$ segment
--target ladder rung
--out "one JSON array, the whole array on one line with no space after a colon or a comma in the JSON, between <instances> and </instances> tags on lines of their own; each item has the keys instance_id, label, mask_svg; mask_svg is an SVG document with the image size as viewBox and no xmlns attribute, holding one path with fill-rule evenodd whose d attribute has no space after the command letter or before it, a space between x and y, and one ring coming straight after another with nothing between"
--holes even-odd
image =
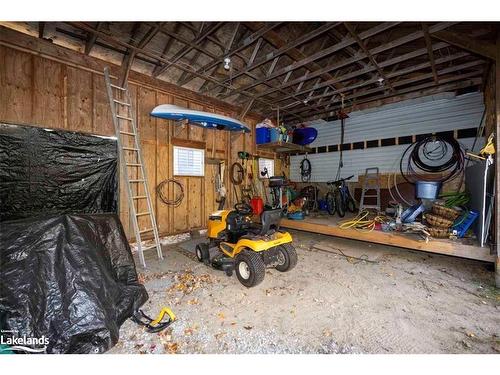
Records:
<instances>
[{"instance_id":1,"label":"ladder rung","mask_svg":"<svg viewBox=\"0 0 500 375\"><path fill-rule=\"evenodd\" d=\"M364 195L364 198L369 198L378 197L378 195Z\"/></svg>"},{"instance_id":2,"label":"ladder rung","mask_svg":"<svg viewBox=\"0 0 500 375\"><path fill-rule=\"evenodd\" d=\"M128 103L115 99L113 99L114 102L121 105L130 107L131 105Z\"/></svg>"},{"instance_id":3,"label":"ladder rung","mask_svg":"<svg viewBox=\"0 0 500 375\"><path fill-rule=\"evenodd\" d=\"M129 180L130 183L134 183L143 182L146 180L142 179L135 179L133 180Z\"/></svg>"},{"instance_id":4,"label":"ladder rung","mask_svg":"<svg viewBox=\"0 0 500 375\"><path fill-rule=\"evenodd\" d=\"M368 205L364 204L363 206L362 204L362 208L374 208L379 209L381 208L377 205Z\"/></svg>"},{"instance_id":5,"label":"ladder rung","mask_svg":"<svg viewBox=\"0 0 500 375\"><path fill-rule=\"evenodd\" d=\"M123 90L121 91L126 91L126 89L120 86L114 85L115 84L110 84L110 86L116 89Z\"/></svg>"},{"instance_id":6,"label":"ladder rung","mask_svg":"<svg viewBox=\"0 0 500 375\"><path fill-rule=\"evenodd\" d=\"M146 195L143 195L139 196L133 196L132 199L146 199L147 197Z\"/></svg>"},{"instance_id":7,"label":"ladder rung","mask_svg":"<svg viewBox=\"0 0 500 375\"><path fill-rule=\"evenodd\" d=\"M153 248L157 248L157 245L155 244L156 245L152 245L142 248L143 252L145 250L148 250Z\"/></svg>"},{"instance_id":8,"label":"ladder rung","mask_svg":"<svg viewBox=\"0 0 500 375\"><path fill-rule=\"evenodd\" d=\"M136 148L126 147L122 147L123 150L132 151L138 151L138 149Z\"/></svg>"},{"instance_id":9,"label":"ladder rung","mask_svg":"<svg viewBox=\"0 0 500 375\"><path fill-rule=\"evenodd\" d=\"M120 131L120 134L129 135L129 136L133 136L137 135L135 133L131 132Z\"/></svg>"},{"instance_id":10,"label":"ladder rung","mask_svg":"<svg viewBox=\"0 0 500 375\"><path fill-rule=\"evenodd\" d=\"M133 121L133 119L129 117L118 115L116 115L116 117L124 120Z\"/></svg>"},{"instance_id":11,"label":"ladder rung","mask_svg":"<svg viewBox=\"0 0 500 375\"><path fill-rule=\"evenodd\" d=\"M149 232L153 231L153 228L147 228L149 229L145 229L141 231L139 231L140 234Z\"/></svg>"},{"instance_id":12,"label":"ladder rung","mask_svg":"<svg viewBox=\"0 0 500 375\"><path fill-rule=\"evenodd\" d=\"M148 215L151 213L148 211L146 212L141 212L136 214L136 216L143 216Z\"/></svg>"},{"instance_id":13,"label":"ladder rung","mask_svg":"<svg viewBox=\"0 0 500 375\"><path fill-rule=\"evenodd\" d=\"M125 165L129 166L138 167L142 165L138 163L137 163L128 163Z\"/></svg>"}]
</instances>

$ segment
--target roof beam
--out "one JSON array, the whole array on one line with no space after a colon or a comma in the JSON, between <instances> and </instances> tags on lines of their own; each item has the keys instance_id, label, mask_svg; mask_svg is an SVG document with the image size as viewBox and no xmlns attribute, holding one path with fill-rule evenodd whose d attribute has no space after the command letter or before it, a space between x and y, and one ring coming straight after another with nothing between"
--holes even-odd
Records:
<instances>
[{"instance_id":1,"label":"roof beam","mask_svg":"<svg viewBox=\"0 0 500 375\"><path fill-rule=\"evenodd\" d=\"M304 66L312 72L308 77L313 79L318 75L314 74L317 71L321 71L320 75L323 79L330 80L332 75L328 74L329 70L325 70L314 61L316 61L332 54L346 47L355 43L355 41L352 37L348 37L334 45L317 52L312 55L306 57L299 51L304 58L300 58L295 62L281 69L269 76L253 82L234 91L235 94L239 92L238 90L247 90L263 83L267 81L278 77L291 71L295 70ZM361 39L368 38L392 27L398 24L398 22L387 22L378 25L365 31L360 34ZM260 93L259 96L263 96Z\"/></svg>"},{"instance_id":2,"label":"roof beam","mask_svg":"<svg viewBox=\"0 0 500 375\"><path fill-rule=\"evenodd\" d=\"M137 50L127 50L127 51L122 62L122 73L120 81L122 86L125 86L126 82L127 82L130 70L137 52ZM161 24L157 24L156 26L151 26L147 33L142 37L140 41L136 42L134 40L139 28L132 34L130 43L136 45L139 49L143 49L154 37L159 31Z\"/></svg>"},{"instance_id":3,"label":"roof beam","mask_svg":"<svg viewBox=\"0 0 500 375\"><path fill-rule=\"evenodd\" d=\"M463 34L455 32L445 31L440 31L438 32L432 32L431 35L434 38L441 40L475 54L484 57L488 58L495 61L496 57L496 52L495 45L487 42L475 39Z\"/></svg>"},{"instance_id":4,"label":"roof beam","mask_svg":"<svg viewBox=\"0 0 500 375\"><path fill-rule=\"evenodd\" d=\"M263 35L270 30L278 26L282 22L272 22L274 23L267 24L263 27L244 39L241 43L237 46L222 54L213 58L211 62L206 64L195 71L198 73L198 74L209 70L221 63L225 57L230 57L245 49L255 42ZM195 78L191 76L184 81L179 83L182 86L186 84L191 80Z\"/></svg>"},{"instance_id":5,"label":"roof beam","mask_svg":"<svg viewBox=\"0 0 500 375\"><path fill-rule=\"evenodd\" d=\"M167 36L168 39L163 49L161 56L162 58L166 56L170 50L175 40L176 39L170 36ZM153 70L152 75L153 76L157 76L155 74L157 70L158 69L162 66L161 62L158 62ZM179 31L180 27L180 23L175 23L173 31L176 33Z\"/></svg>"},{"instance_id":6,"label":"roof beam","mask_svg":"<svg viewBox=\"0 0 500 375\"><path fill-rule=\"evenodd\" d=\"M416 50L379 63L379 67L385 67L406 61L421 55L427 53L426 47L421 49ZM337 81L354 78L361 75L369 73L375 70L375 67L368 65L364 68L340 77L334 77L333 80ZM351 64L365 55L363 52L362 54L342 61L325 68L332 71ZM436 50L450 46L443 42L441 42L434 45L432 49ZM258 97L262 97L273 91L269 90L258 95ZM326 86L329 82L328 81L320 83L319 88ZM298 94L305 94L313 89L306 89ZM289 84L294 84L303 79L299 79L290 82ZM277 100L280 101L288 99L287 97L283 97ZM312 78L308 76L307 79ZM380 48L376 47L379 51Z\"/></svg>"},{"instance_id":7,"label":"roof beam","mask_svg":"<svg viewBox=\"0 0 500 375\"><path fill-rule=\"evenodd\" d=\"M46 23L47 22L38 22L38 37L42 39L44 38L44 34Z\"/></svg>"},{"instance_id":8,"label":"roof beam","mask_svg":"<svg viewBox=\"0 0 500 375\"><path fill-rule=\"evenodd\" d=\"M423 37L423 31L418 31L381 45L370 50L370 54L374 55L382 52L413 41ZM319 76L319 73L331 71L338 69L344 66L352 64L362 59L367 57L364 52L360 52L359 54L353 57L323 68L309 75L305 79L311 79ZM391 61L391 65L426 53L426 49L421 49L406 54L394 59L387 60L378 64L382 67L386 66L389 61ZM454 24L455 23L439 23L430 27L431 31L441 30ZM268 90L258 94L257 97L263 97L277 90L279 88L273 88L275 89ZM435 50L449 45L445 43L440 43L433 46ZM288 85L296 84L304 77L291 81ZM373 70L364 69L361 74L367 73ZM283 86L278 87L283 89Z\"/></svg>"},{"instance_id":9,"label":"roof beam","mask_svg":"<svg viewBox=\"0 0 500 375\"><path fill-rule=\"evenodd\" d=\"M356 42L364 52L381 77L384 79L384 83L388 86L391 91L395 91L391 84L389 80L374 58L365 44L358 35L355 30L353 26L347 22L344 22L344 25L351 35L356 41Z\"/></svg>"},{"instance_id":10,"label":"roof beam","mask_svg":"<svg viewBox=\"0 0 500 375\"><path fill-rule=\"evenodd\" d=\"M144 49L123 41L109 34L97 30L84 22L66 22L76 28L89 32L95 33L98 37L108 41L110 43L133 50L137 54L145 55L165 63L171 63L168 59L162 57L151 51ZM197 72L190 67L184 66L183 64L173 63L174 66L181 70L190 72L200 78L216 83L229 89L233 89L229 85L224 85L214 78L206 74ZM256 99L258 101L268 106L270 104L266 100ZM254 95L245 91L243 94L251 98L255 97ZM291 115L300 119L301 116Z\"/></svg>"},{"instance_id":11,"label":"roof beam","mask_svg":"<svg viewBox=\"0 0 500 375\"><path fill-rule=\"evenodd\" d=\"M455 66L448 67L443 69L439 71L439 75L443 75L453 73L465 69L471 68L478 65L484 64L484 61L478 60L474 60L476 61L469 62ZM432 73L426 73L418 76L399 81L394 83L394 87L410 85L416 82L431 78L433 78ZM376 87L371 89L362 91L348 96L345 96L345 100L348 100L362 96L366 96L384 90L384 87ZM478 74L480 74L480 71L473 71L472 74L468 73L460 75L456 75L445 79L440 80L441 83L447 83L455 80L469 78ZM289 113L299 114L307 110L307 109L297 110L299 111L289 111ZM433 86L434 81L430 82Z\"/></svg>"},{"instance_id":12,"label":"roof beam","mask_svg":"<svg viewBox=\"0 0 500 375\"><path fill-rule=\"evenodd\" d=\"M248 65L245 70L242 71L238 74L232 77L233 80L246 73L268 62L281 55L286 54L290 55L292 58L299 59L304 57L303 53L295 49L296 48L328 31L339 24L337 23L326 23L308 33L301 36L292 41L288 42L282 39L280 35L273 31L270 31L262 37L278 49L265 55L254 63ZM260 27L254 23L245 23L246 27L255 32Z\"/></svg>"},{"instance_id":13,"label":"roof beam","mask_svg":"<svg viewBox=\"0 0 500 375\"><path fill-rule=\"evenodd\" d=\"M431 64L431 67L434 78L435 83L438 84L439 82L435 64L434 53L433 51L431 38L430 36L428 27L426 23L422 23L422 29L424 34L424 38L426 43L426 46L428 53L429 60Z\"/></svg>"},{"instance_id":14,"label":"roof beam","mask_svg":"<svg viewBox=\"0 0 500 375\"><path fill-rule=\"evenodd\" d=\"M344 110L354 111L383 106L383 105L421 97L449 91L454 91L456 90L478 85L482 82L480 78L467 78L462 77L456 82L451 82L444 85L442 81L437 86L434 81L410 88L397 91L388 96L386 95L382 95L364 100L348 106ZM321 119L335 115L340 106L336 106L309 116L305 117L306 121L311 121ZM294 121L290 123L295 123Z\"/></svg>"},{"instance_id":15,"label":"roof beam","mask_svg":"<svg viewBox=\"0 0 500 375\"><path fill-rule=\"evenodd\" d=\"M199 33L195 38L193 42L198 45L210 35L222 26L223 22L217 22L216 24L209 26L203 33L203 29L200 29ZM194 49L194 45L186 45L177 52L171 59L173 63L177 62L183 57ZM157 78L156 77L162 74L172 66L172 63L168 64L165 64L157 69L153 74L153 77ZM205 49L204 47L203 50L199 49L197 51L198 57Z\"/></svg>"},{"instance_id":16,"label":"roof beam","mask_svg":"<svg viewBox=\"0 0 500 375\"><path fill-rule=\"evenodd\" d=\"M372 78L374 79L359 82L352 85L343 89L328 93L328 97L329 96L335 97L337 94L341 94L348 91L353 91L362 87L378 83L377 82L377 78ZM427 62L420 64L403 69L389 74L389 78L394 78L398 76L407 74L427 68L431 65ZM437 60L437 64L444 63L458 59L463 57L468 56L466 52L461 52L454 55L448 56ZM322 99L326 96L322 95L318 95L309 99L311 100ZM305 110L298 108L298 110L291 110L290 113L299 113ZM482 63L480 60L476 60L472 66ZM320 107L319 102L315 105L315 109L316 108ZM466 65L465 68L470 67L469 65ZM463 68L465 66L460 66Z\"/></svg>"},{"instance_id":17,"label":"roof beam","mask_svg":"<svg viewBox=\"0 0 500 375\"><path fill-rule=\"evenodd\" d=\"M85 55L89 55L91 51L91 50L95 44L97 39L97 35L93 33L88 33L87 39L85 44L85 48L84 51ZM96 30L100 30L102 24L101 22L97 22L95 28L96 26Z\"/></svg>"}]
</instances>

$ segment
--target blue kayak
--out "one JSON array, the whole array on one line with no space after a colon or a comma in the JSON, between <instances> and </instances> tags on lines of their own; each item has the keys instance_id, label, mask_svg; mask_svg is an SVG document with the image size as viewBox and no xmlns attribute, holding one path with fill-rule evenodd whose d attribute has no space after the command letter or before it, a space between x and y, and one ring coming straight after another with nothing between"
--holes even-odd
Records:
<instances>
[{"instance_id":1,"label":"blue kayak","mask_svg":"<svg viewBox=\"0 0 500 375\"><path fill-rule=\"evenodd\" d=\"M156 106L152 111L151 116L169 120L180 121L187 120L189 124L190 124L206 128L231 131L241 131L247 133L251 130L243 123L235 119L225 116L208 112L189 109L174 105L168 104Z\"/></svg>"},{"instance_id":2,"label":"blue kayak","mask_svg":"<svg viewBox=\"0 0 500 375\"><path fill-rule=\"evenodd\" d=\"M303 128L297 128L293 131L292 140L293 138L293 143L304 146L309 144L313 142L317 137L318 133L316 128L310 127L305 127Z\"/></svg>"}]
</instances>

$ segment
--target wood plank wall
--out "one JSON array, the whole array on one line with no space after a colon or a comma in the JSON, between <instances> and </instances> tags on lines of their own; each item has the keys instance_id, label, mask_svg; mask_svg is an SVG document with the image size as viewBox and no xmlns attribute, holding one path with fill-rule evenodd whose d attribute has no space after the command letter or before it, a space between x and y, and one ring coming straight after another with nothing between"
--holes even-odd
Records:
<instances>
[{"instance_id":1,"label":"wood plank wall","mask_svg":"<svg viewBox=\"0 0 500 375\"><path fill-rule=\"evenodd\" d=\"M0 121L109 136L114 136L114 130L102 75L87 69L68 65L27 52L0 45ZM207 155L211 154L212 143L215 136L216 156L226 160L229 167L236 159L239 150L255 153L254 132L257 119L248 117L243 120L252 128L252 133L235 137L226 132L207 130L197 127L189 126L174 136L174 125L169 121L153 118L148 114L156 105L171 103L190 108L237 117L237 113L198 101L181 97L174 93L134 83L129 86L132 99L136 107L136 114L149 186L152 197L160 234L165 235L188 231L206 226L207 217L216 207L214 186L215 166L206 165L205 177L178 177L184 186L185 198L178 207L166 206L157 196L155 187L163 180L173 176L172 153L174 143L190 141L204 143ZM120 217L129 239L131 230L126 192L121 180L120 185ZM226 186L229 193L229 203L233 204L233 190L229 183L226 172ZM143 217L139 222L142 228L147 227ZM276 163L276 174L280 171L279 162ZM175 191L168 191L170 198L174 197Z\"/></svg>"}]
</instances>

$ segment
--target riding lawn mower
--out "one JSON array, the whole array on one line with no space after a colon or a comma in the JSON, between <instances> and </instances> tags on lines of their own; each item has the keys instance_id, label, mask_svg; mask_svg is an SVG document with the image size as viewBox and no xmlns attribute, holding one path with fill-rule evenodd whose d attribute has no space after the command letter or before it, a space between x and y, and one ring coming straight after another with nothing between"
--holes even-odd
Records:
<instances>
[{"instance_id":1,"label":"riding lawn mower","mask_svg":"<svg viewBox=\"0 0 500 375\"><path fill-rule=\"evenodd\" d=\"M196 256L199 261L225 272L228 276L232 276L234 270L239 281L246 287L254 287L263 281L266 268L274 268L281 272L286 272L294 268L297 262L297 254L295 249L292 245L292 238L290 234L279 230L281 217L281 209L265 210L261 215L261 224L256 224L251 220L252 207L245 203L239 203L234 206L234 210L222 210L212 213L209 217L207 235L208 243L201 243L196 246Z\"/></svg>"}]
</instances>

